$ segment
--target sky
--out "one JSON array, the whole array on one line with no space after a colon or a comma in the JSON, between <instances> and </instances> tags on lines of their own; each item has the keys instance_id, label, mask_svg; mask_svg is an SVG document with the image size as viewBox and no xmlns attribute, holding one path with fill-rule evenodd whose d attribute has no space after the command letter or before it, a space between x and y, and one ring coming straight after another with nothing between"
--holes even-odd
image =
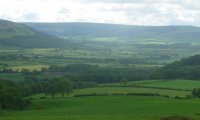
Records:
<instances>
[{"instance_id":1,"label":"sky","mask_svg":"<svg viewBox=\"0 0 200 120\"><path fill-rule=\"evenodd\" d=\"M141 25L151 25L155 26L166 25L187 25L200 26L200 0L0 0L0 19L4 19L16 22L83 22L106 23L120 24Z\"/></svg>"}]
</instances>

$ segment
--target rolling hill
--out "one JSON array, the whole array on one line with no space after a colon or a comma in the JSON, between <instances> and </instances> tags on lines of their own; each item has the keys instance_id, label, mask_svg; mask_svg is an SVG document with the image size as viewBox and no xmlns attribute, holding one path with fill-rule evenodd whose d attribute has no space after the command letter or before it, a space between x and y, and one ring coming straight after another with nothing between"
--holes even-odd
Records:
<instances>
[{"instance_id":1,"label":"rolling hill","mask_svg":"<svg viewBox=\"0 0 200 120\"><path fill-rule=\"evenodd\" d=\"M63 37L74 37L78 36L101 37L115 37L122 38L126 40L151 40L164 41L162 40L177 42L184 42L199 41L200 35L200 29L199 27L189 26L142 26L126 25L112 24L92 23L24 23L38 30L43 31L50 34Z\"/></svg>"},{"instance_id":2,"label":"rolling hill","mask_svg":"<svg viewBox=\"0 0 200 120\"><path fill-rule=\"evenodd\" d=\"M24 24L11 22L12 21L0 20L0 45L3 46L13 47L30 48L65 48L73 45L72 44L70 41L59 38L48 34L43 32L40 32Z\"/></svg>"}]
</instances>

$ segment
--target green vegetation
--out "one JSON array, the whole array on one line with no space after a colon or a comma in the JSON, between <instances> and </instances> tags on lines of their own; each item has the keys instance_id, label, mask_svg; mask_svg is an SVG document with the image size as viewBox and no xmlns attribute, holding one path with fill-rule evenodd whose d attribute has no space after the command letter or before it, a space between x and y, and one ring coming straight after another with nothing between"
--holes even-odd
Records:
<instances>
[{"instance_id":1,"label":"green vegetation","mask_svg":"<svg viewBox=\"0 0 200 120\"><path fill-rule=\"evenodd\" d=\"M152 87L167 88L177 89L188 90L193 90L195 88L200 88L200 81L188 80L165 80L166 81L151 83L145 84L141 84L141 86Z\"/></svg>"},{"instance_id":2,"label":"green vegetation","mask_svg":"<svg viewBox=\"0 0 200 120\"><path fill-rule=\"evenodd\" d=\"M156 72L158 73L155 73L155 77L157 78L172 79L190 79L199 80L200 78L200 73L199 75L200 71L200 55L193 55L195 56L190 56L192 57L182 59L179 61L174 62L163 67Z\"/></svg>"},{"instance_id":3,"label":"green vegetation","mask_svg":"<svg viewBox=\"0 0 200 120\"><path fill-rule=\"evenodd\" d=\"M33 103L28 107L26 111L12 111L3 113L1 117L4 120L23 120L27 119L32 120L42 120L46 119L53 120L59 119L68 120L86 120L90 119L97 120L106 120L110 119L121 120L128 119L141 120L160 120L161 117L166 117L171 115L188 116L196 120L200 119L198 115L200 110L199 106L200 102L198 99L184 99L186 100L173 99L157 97L127 96L96 96L92 97L81 97L69 98L61 99L63 98L51 99L41 99L33 100Z\"/></svg>"},{"instance_id":4,"label":"green vegetation","mask_svg":"<svg viewBox=\"0 0 200 120\"><path fill-rule=\"evenodd\" d=\"M126 87L96 87L98 88L93 88L75 89L73 92L70 96L70 97L79 96L91 96L89 95L98 96L108 96L125 95L123 96L134 94L157 94L161 96L162 97L169 97L174 98L176 97L185 98L189 96L191 96L191 91L187 91L171 90L166 89L148 88L144 88ZM46 98L51 98L51 96L46 96L46 95L42 93L43 94L37 94L30 96L30 98L37 99L45 97ZM54 97L62 97L62 96L58 94Z\"/></svg>"},{"instance_id":5,"label":"green vegetation","mask_svg":"<svg viewBox=\"0 0 200 120\"><path fill-rule=\"evenodd\" d=\"M17 85L17 84L14 83L9 81L0 80L0 109L20 109L20 110L25 108L29 103L30 105L30 100L26 99L24 99L20 90Z\"/></svg>"}]
</instances>

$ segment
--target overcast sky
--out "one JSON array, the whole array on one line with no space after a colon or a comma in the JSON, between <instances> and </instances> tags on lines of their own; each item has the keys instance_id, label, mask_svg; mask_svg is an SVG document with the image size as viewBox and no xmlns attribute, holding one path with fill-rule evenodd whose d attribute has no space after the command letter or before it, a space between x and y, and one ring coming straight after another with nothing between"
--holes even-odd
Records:
<instances>
[{"instance_id":1,"label":"overcast sky","mask_svg":"<svg viewBox=\"0 0 200 120\"><path fill-rule=\"evenodd\" d=\"M189 25L200 26L200 0L1 0L0 7L0 19L5 19L17 22L87 22L110 23L121 24L144 25Z\"/></svg>"}]
</instances>

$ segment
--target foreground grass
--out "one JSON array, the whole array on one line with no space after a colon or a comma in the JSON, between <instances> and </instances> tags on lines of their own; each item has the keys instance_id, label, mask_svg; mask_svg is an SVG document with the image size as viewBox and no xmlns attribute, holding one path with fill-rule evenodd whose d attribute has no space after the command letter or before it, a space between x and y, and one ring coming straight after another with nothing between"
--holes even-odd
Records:
<instances>
[{"instance_id":1,"label":"foreground grass","mask_svg":"<svg viewBox=\"0 0 200 120\"><path fill-rule=\"evenodd\" d=\"M199 103L200 105L200 100L196 99L177 99L157 97L129 96L95 96L93 97L76 97L51 99L39 99L33 100L33 102L26 110L22 111L11 111L3 112L0 117L1 120L108 120L112 119L119 120L158 120L162 117L172 115L187 116L193 117L196 120L200 119L198 115L200 110Z\"/></svg>"}]
</instances>

